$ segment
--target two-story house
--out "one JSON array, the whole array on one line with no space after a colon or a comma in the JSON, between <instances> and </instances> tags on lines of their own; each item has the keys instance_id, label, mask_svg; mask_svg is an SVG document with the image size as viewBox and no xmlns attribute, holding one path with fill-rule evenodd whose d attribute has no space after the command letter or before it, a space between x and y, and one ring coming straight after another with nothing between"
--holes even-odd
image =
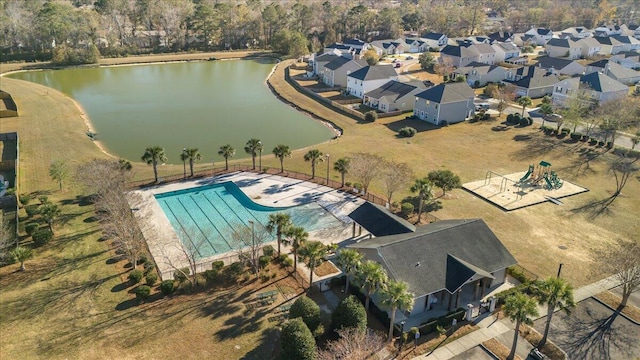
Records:
<instances>
[{"instance_id":1,"label":"two-story house","mask_svg":"<svg viewBox=\"0 0 640 360\"><path fill-rule=\"evenodd\" d=\"M545 45L548 41L552 39L553 35L553 31L549 29L543 28L536 28L534 27L523 34L530 35L529 41L537 45ZM525 40L527 39L522 39Z\"/></svg>"},{"instance_id":2,"label":"two-story house","mask_svg":"<svg viewBox=\"0 0 640 360\"><path fill-rule=\"evenodd\" d=\"M475 93L466 82L459 82L457 83L446 83L434 86L416 95L414 106L414 115L420 119L436 125L450 124L460 122L471 117L474 113L474 101Z\"/></svg>"},{"instance_id":3,"label":"two-story house","mask_svg":"<svg viewBox=\"0 0 640 360\"><path fill-rule=\"evenodd\" d=\"M461 75L465 76L467 83L473 87L481 87L486 85L489 83L498 83L505 79L506 69L500 66L474 62L464 67L459 68L454 71L454 75Z\"/></svg>"},{"instance_id":4,"label":"two-story house","mask_svg":"<svg viewBox=\"0 0 640 360\"><path fill-rule=\"evenodd\" d=\"M509 83L515 85L517 96L527 96L531 98L539 98L547 95L551 95L553 91L553 85L559 81L558 76L548 71L536 66L527 66L517 69L509 69L506 73L504 83Z\"/></svg>"},{"instance_id":5,"label":"two-story house","mask_svg":"<svg viewBox=\"0 0 640 360\"><path fill-rule=\"evenodd\" d=\"M569 98L579 91L592 100L601 104L613 100L626 97L629 91L628 87L608 76L596 71L579 77L566 79L555 84L552 96L553 104L557 106L563 106L567 100Z\"/></svg>"},{"instance_id":6,"label":"two-story house","mask_svg":"<svg viewBox=\"0 0 640 360\"><path fill-rule=\"evenodd\" d=\"M640 81L640 72L623 66L608 59L604 59L599 61L598 61L587 64L586 73L600 72L614 79L623 84L630 85L634 85Z\"/></svg>"},{"instance_id":7,"label":"two-story house","mask_svg":"<svg viewBox=\"0 0 640 360\"><path fill-rule=\"evenodd\" d=\"M625 67L633 69L640 70L640 52L636 51L631 52L622 52L611 56L610 60L619 64Z\"/></svg>"},{"instance_id":8,"label":"two-story house","mask_svg":"<svg viewBox=\"0 0 640 360\"><path fill-rule=\"evenodd\" d=\"M352 95L357 97L363 99L365 94L385 84L390 80L398 80L398 74L392 65L377 65L373 66L367 66L362 68L347 75L347 92Z\"/></svg>"},{"instance_id":9,"label":"two-story house","mask_svg":"<svg viewBox=\"0 0 640 360\"><path fill-rule=\"evenodd\" d=\"M568 59L556 58L545 56L536 58L537 62L535 66L557 75L567 75L572 76L584 73L585 67L576 61Z\"/></svg>"},{"instance_id":10,"label":"two-story house","mask_svg":"<svg viewBox=\"0 0 640 360\"><path fill-rule=\"evenodd\" d=\"M570 39L563 39L553 38L548 41L545 46L545 50L550 57L564 58L573 59L579 59L582 55L582 48L580 44Z\"/></svg>"},{"instance_id":11,"label":"two-story house","mask_svg":"<svg viewBox=\"0 0 640 360\"><path fill-rule=\"evenodd\" d=\"M368 92L364 95L363 103L368 106L383 112L402 111L411 111L413 108L415 95L427 88L424 82L416 81L405 83L392 80L378 88Z\"/></svg>"},{"instance_id":12,"label":"two-story house","mask_svg":"<svg viewBox=\"0 0 640 360\"><path fill-rule=\"evenodd\" d=\"M322 77L323 81L329 86L336 86L347 87L347 75L368 65L367 61L363 59L356 60L345 57L340 57L324 65L324 74Z\"/></svg>"},{"instance_id":13,"label":"two-story house","mask_svg":"<svg viewBox=\"0 0 640 360\"><path fill-rule=\"evenodd\" d=\"M514 44L510 42L496 42L491 45L495 52L495 62L498 63L512 58L516 58L520 56L520 49Z\"/></svg>"},{"instance_id":14,"label":"two-story house","mask_svg":"<svg viewBox=\"0 0 640 360\"><path fill-rule=\"evenodd\" d=\"M593 36L593 33L591 31L584 27L578 26L580 27L570 27L566 29L561 31L560 36L562 38L566 38L568 37L574 39L583 39L588 38Z\"/></svg>"},{"instance_id":15,"label":"two-story house","mask_svg":"<svg viewBox=\"0 0 640 360\"><path fill-rule=\"evenodd\" d=\"M588 37L590 38L585 38L578 41L578 43L582 49L581 54L582 57L587 58L598 56L601 52L601 43L596 39L592 37Z\"/></svg>"},{"instance_id":16,"label":"two-story house","mask_svg":"<svg viewBox=\"0 0 640 360\"><path fill-rule=\"evenodd\" d=\"M430 32L419 39L423 41L427 44L427 48L429 49L433 48L434 49L440 49L445 46L446 46L448 41L448 37L444 34L440 33Z\"/></svg>"}]
</instances>

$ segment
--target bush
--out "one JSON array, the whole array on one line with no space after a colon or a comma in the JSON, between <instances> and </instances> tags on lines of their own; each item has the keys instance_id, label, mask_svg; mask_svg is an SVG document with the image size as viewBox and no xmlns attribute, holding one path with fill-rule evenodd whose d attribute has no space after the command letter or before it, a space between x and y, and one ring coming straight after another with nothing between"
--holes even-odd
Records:
<instances>
[{"instance_id":1,"label":"bush","mask_svg":"<svg viewBox=\"0 0 640 360\"><path fill-rule=\"evenodd\" d=\"M157 281L158 277L156 274L156 273L151 272L146 275L145 279L148 286L154 286Z\"/></svg>"},{"instance_id":2,"label":"bush","mask_svg":"<svg viewBox=\"0 0 640 360\"><path fill-rule=\"evenodd\" d=\"M39 224L34 222L30 222L25 225L25 231L29 236L33 235L39 227Z\"/></svg>"},{"instance_id":3,"label":"bush","mask_svg":"<svg viewBox=\"0 0 640 360\"><path fill-rule=\"evenodd\" d=\"M306 296L302 296L295 301L292 305L289 311L289 319L297 318L301 318L307 326L311 332L314 332L320 324L320 309L318 305L312 300Z\"/></svg>"},{"instance_id":4,"label":"bush","mask_svg":"<svg viewBox=\"0 0 640 360\"><path fill-rule=\"evenodd\" d=\"M570 134L571 130L570 129L565 127L566 128L562 128L561 131L562 134L566 135Z\"/></svg>"},{"instance_id":5,"label":"bush","mask_svg":"<svg viewBox=\"0 0 640 360\"><path fill-rule=\"evenodd\" d=\"M160 285L160 289L163 295L169 295L173 294L174 290L175 290L174 281L172 280L163 280Z\"/></svg>"},{"instance_id":6,"label":"bush","mask_svg":"<svg viewBox=\"0 0 640 360\"><path fill-rule=\"evenodd\" d=\"M33 205L29 205L25 206L25 210L27 214L27 216L31 218L32 217L39 214L40 213L39 204L31 204Z\"/></svg>"},{"instance_id":7,"label":"bush","mask_svg":"<svg viewBox=\"0 0 640 360\"><path fill-rule=\"evenodd\" d=\"M525 118L527 119L528 125L532 125L533 123L533 119L530 117Z\"/></svg>"},{"instance_id":8,"label":"bush","mask_svg":"<svg viewBox=\"0 0 640 360\"><path fill-rule=\"evenodd\" d=\"M174 271L174 280L179 281L177 282L181 283L187 280L187 275L191 274L190 273L190 269L188 268L184 268Z\"/></svg>"},{"instance_id":9,"label":"bush","mask_svg":"<svg viewBox=\"0 0 640 360\"><path fill-rule=\"evenodd\" d=\"M401 206L401 212L403 216L403 217L408 218L414 211L414 205L408 202L404 202Z\"/></svg>"},{"instance_id":10,"label":"bush","mask_svg":"<svg viewBox=\"0 0 640 360\"><path fill-rule=\"evenodd\" d=\"M414 137L417 132L417 130L415 128L406 126L408 127L406 127L401 128L398 132L398 135L401 137Z\"/></svg>"},{"instance_id":11,"label":"bush","mask_svg":"<svg viewBox=\"0 0 640 360\"><path fill-rule=\"evenodd\" d=\"M150 261L146 261L143 265L144 269L144 273L145 275L149 273L155 269L155 267L154 263Z\"/></svg>"},{"instance_id":12,"label":"bush","mask_svg":"<svg viewBox=\"0 0 640 360\"><path fill-rule=\"evenodd\" d=\"M282 326L281 339L281 359L311 360L315 359L315 341L311 332L301 319L296 318L289 320Z\"/></svg>"},{"instance_id":13,"label":"bush","mask_svg":"<svg viewBox=\"0 0 640 360\"><path fill-rule=\"evenodd\" d=\"M614 148L613 147L613 143L612 141L607 141L606 146L608 149Z\"/></svg>"},{"instance_id":14,"label":"bush","mask_svg":"<svg viewBox=\"0 0 640 360\"><path fill-rule=\"evenodd\" d=\"M143 264L147 262L147 258L146 254L140 254L140 255L137 262L139 263L137 264Z\"/></svg>"},{"instance_id":15,"label":"bush","mask_svg":"<svg viewBox=\"0 0 640 360\"><path fill-rule=\"evenodd\" d=\"M526 283L531 281L535 279L530 278L525 274L523 269L518 267L512 266L511 266L507 268L507 273L517 280L521 283Z\"/></svg>"},{"instance_id":16,"label":"bush","mask_svg":"<svg viewBox=\"0 0 640 360\"><path fill-rule=\"evenodd\" d=\"M21 195L20 194L19 199L20 203L24 206L28 205L32 198L31 195L25 194Z\"/></svg>"},{"instance_id":17,"label":"bush","mask_svg":"<svg viewBox=\"0 0 640 360\"><path fill-rule=\"evenodd\" d=\"M269 256L264 255L264 256L259 257L259 268L263 269L264 268L269 264L272 258L273 257Z\"/></svg>"},{"instance_id":18,"label":"bush","mask_svg":"<svg viewBox=\"0 0 640 360\"><path fill-rule=\"evenodd\" d=\"M352 185L352 183L348 181L346 182L345 183L345 187L351 187Z\"/></svg>"},{"instance_id":19,"label":"bush","mask_svg":"<svg viewBox=\"0 0 640 360\"><path fill-rule=\"evenodd\" d=\"M144 285L140 285L135 289L136 298L142 301L146 300L150 296L151 292L151 290L150 286Z\"/></svg>"},{"instance_id":20,"label":"bush","mask_svg":"<svg viewBox=\"0 0 640 360\"><path fill-rule=\"evenodd\" d=\"M521 118L519 121L519 125L522 127L528 126L529 124L529 120L526 118Z\"/></svg>"},{"instance_id":21,"label":"bush","mask_svg":"<svg viewBox=\"0 0 640 360\"><path fill-rule=\"evenodd\" d=\"M32 239L34 243L35 246L38 247L42 246L48 243L53 237L53 233L48 229L42 229L38 230L32 234Z\"/></svg>"},{"instance_id":22,"label":"bush","mask_svg":"<svg viewBox=\"0 0 640 360\"><path fill-rule=\"evenodd\" d=\"M275 251L272 245L267 245L263 247L263 254L264 256L273 257L275 252Z\"/></svg>"},{"instance_id":23,"label":"bush","mask_svg":"<svg viewBox=\"0 0 640 360\"><path fill-rule=\"evenodd\" d=\"M212 270L217 271L219 272L224 266L224 262L222 261L213 261L212 264Z\"/></svg>"},{"instance_id":24,"label":"bush","mask_svg":"<svg viewBox=\"0 0 640 360\"><path fill-rule=\"evenodd\" d=\"M332 314L332 330L339 330L345 328L355 328L363 332L366 330L367 320L367 314L363 305L355 296L351 295L340 302L340 303Z\"/></svg>"},{"instance_id":25,"label":"bush","mask_svg":"<svg viewBox=\"0 0 640 360\"><path fill-rule=\"evenodd\" d=\"M362 184L357 182L354 182L353 185L353 187L359 191L361 191L363 188Z\"/></svg>"},{"instance_id":26,"label":"bush","mask_svg":"<svg viewBox=\"0 0 640 360\"><path fill-rule=\"evenodd\" d=\"M142 271L138 270L134 270L130 272L128 277L130 281L132 284L136 284L140 282L143 277L143 275Z\"/></svg>"},{"instance_id":27,"label":"bush","mask_svg":"<svg viewBox=\"0 0 640 360\"><path fill-rule=\"evenodd\" d=\"M372 110L373 111L369 111L364 114L364 120L368 122L374 122L378 119L378 115L377 112Z\"/></svg>"}]
</instances>

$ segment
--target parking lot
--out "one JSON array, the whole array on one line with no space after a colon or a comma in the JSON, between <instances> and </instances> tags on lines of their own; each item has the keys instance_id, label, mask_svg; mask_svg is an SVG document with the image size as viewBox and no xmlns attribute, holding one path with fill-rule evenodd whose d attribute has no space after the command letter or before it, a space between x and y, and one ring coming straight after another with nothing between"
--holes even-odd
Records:
<instances>
[{"instance_id":1,"label":"parking lot","mask_svg":"<svg viewBox=\"0 0 640 360\"><path fill-rule=\"evenodd\" d=\"M600 360L615 359L633 359L640 358L640 326L636 325L593 299L589 298L577 304L573 312L569 316L558 311L553 317L550 330L549 339L566 351L570 359ZM539 332L543 333L546 317L544 317L535 321L534 326Z\"/></svg>"}]
</instances>

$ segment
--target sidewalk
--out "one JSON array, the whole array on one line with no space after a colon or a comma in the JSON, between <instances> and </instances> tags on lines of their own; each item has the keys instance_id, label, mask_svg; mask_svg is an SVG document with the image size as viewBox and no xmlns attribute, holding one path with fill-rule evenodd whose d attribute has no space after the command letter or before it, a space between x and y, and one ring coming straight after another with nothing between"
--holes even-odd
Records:
<instances>
[{"instance_id":1,"label":"sidewalk","mask_svg":"<svg viewBox=\"0 0 640 360\"><path fill-rule=\"evenodd\" d=\"M492 315L483 319L476 324L481 328L469 334L429 353L423 354L412 359L420 360L427 359L442 360L449 359L462 353L488 340L502 335L515 328L515 324L507 318L498 321ZM574 300L577 303L593 296L603 291L611 289L619 285L615 275L574 290ZM538 307L539 315L535 320L545 317L547 312L547 307L543 305Z\"/></svg>"}]
</instances>

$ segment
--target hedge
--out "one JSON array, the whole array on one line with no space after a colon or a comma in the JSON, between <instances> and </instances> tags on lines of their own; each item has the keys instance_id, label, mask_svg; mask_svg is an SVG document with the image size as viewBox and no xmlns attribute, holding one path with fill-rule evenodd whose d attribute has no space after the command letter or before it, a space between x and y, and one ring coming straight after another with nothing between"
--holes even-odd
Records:
<instances>
[{"instance_id":1,"label":"hedge","mask_svg":"<svg viewBox=\"0 0 640 360\"><path fill-rule=\"evenodd\" d=\"M309 298L305 296L302 296L295 301L292 305L289 311L289 319L297 318L301 318L306 325L312 333L317 329L320 324L320 310L319 305Z\"/></svg>"},{"instance_id":2,"label":"hedge","mask_svg":"<svg viewBox=\"0 0 640 360\"><path fill-rule=\"evenodd\" d=\"M173 280L163 280L160 285L160 289L163 295L169 295L173 293L175 289L174 282Z\"/></svg>"},{"instance_id":3,"label":"hedge","mask_svg":"<svg viewBox=\"0 0 640 360\"><path fill-rule=\"evenodd\" d=\"M155 273L151 272L147 274L145 279L148 286L154 286L157 281L158 277Z\"/></svg>"},{"instance_id":4,"label":"hedge","mask_svg":"<svg viewBox=\"0 0 640 360\"><path fill-rule=\"evenodd\" d=\"M280 359L311 360L315 359L316 344L311 332L301 319L290 319L282 326L281 339L281 348Z\"/></svg>"},{"instance_id":5,"label":"hedge","mask_svg":"<svg viewBox=\"0 0 640 360\"><path fill-rule=\"evenodd\" d=\"M140 282L143 276L143 275L142 271L138 270L133 270L129 275L128 277L129 279L132 284L136 284Z\"/></svg>"},{"instance_id":6,"label":"hedge","mask_svg":"<svg viewBox=\"0 0 640 360\"><path fill-rule=\"evenodd\" d=\"M404 217L407 218L414 212L414 205L408 202L404 202L401 206L401 212Z\"/></svg>"},{"instance_id":7,"label":"hedge","mask_svg":"<svg viewBox=\"0 0 640 360\"><path fill-rule=\"evenodd\" d=\"M25 225L25 231L29 236L33 235L39 227L39 224L34 222L30 222Z\"/></svg>"},{"instance_id":8,"label":"hedge","mask_svg":"<svg viewBox=\"0 0 640 360\"><path fill-rule=\"evenodd\" d=\"M42 229L38 230L32 234L32 239L36 247L42 246L49 242L53 237L53 233L48 229Z\"/></svg>"},{"instance_id":9,"label":"hedge","mask_svg":"<svg viewBox=\"0 0 640 360\"><path fill-rule=\"evenodd\" d=\"M148 299L151 293L151 288L146 285L142 285L137 287L135 291L136 297L137 299L142 300Z\"/></svg>"}]
</instances>

